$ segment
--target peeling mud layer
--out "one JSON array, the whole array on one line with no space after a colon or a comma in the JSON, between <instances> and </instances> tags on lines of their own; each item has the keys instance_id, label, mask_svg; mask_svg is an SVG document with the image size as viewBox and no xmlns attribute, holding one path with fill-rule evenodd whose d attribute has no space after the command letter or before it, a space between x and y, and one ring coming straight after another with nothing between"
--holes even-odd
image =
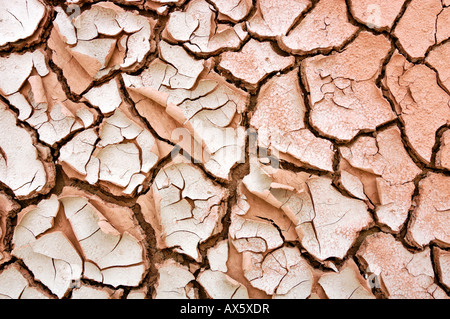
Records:
<instances>
[{"instance_id":1,"label":"peeling mud layer","mask_svg":"<svg viewBox=\"0 0 450 319\"><path fill-rule=\"evenodd\" d=\"M379 299L388 298L450 298L450 0L120 0L102 1L0 0L0 273L0 298L92 299L245 298Z\"/></svg>"}]
</instances>

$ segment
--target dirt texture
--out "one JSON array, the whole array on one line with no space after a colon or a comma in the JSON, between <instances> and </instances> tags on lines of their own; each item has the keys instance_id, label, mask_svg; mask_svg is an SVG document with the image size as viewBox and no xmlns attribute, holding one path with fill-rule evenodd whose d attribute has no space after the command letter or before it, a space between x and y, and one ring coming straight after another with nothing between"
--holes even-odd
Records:
<instances>
[{"instance_id":1,"label":"dirt texture","mask_svg":"<svg viewBox=\"0 0 450 319\"><path fill-rule=\"evenodd\" d=\"M390 299L450 299L450 0L169 0L0 0L0 255L0 299L270 299Z\"/></svg>"}]
</instances>

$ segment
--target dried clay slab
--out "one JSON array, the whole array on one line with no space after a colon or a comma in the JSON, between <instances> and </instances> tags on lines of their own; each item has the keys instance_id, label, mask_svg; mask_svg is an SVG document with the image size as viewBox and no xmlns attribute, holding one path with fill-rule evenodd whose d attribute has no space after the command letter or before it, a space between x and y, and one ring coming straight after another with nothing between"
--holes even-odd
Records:
<instances>
[{"instance_id":1,"label":"dried clay slab","mask_svg":"<svg viewBox=\"0 0 450 319\"><path fill-rule=\"evenodd\" d=\"M53 62L61 69L71 91L78 95L85 92L95 81L100 81L116 70L127 71L134 71L141 67L147 55L155 48L152 37L155 20L140 15L136 12L126 11L120 7L110 2L98 2L71 20L63 10L57 10L57 16L55 22L56 27L52 30L48 42Z\"/></svg>"},{"instance_id":2,"label":"dried clay slab","mask_svg":"<svg viewBox=\"0 0 450 319\"><path fill-rule=\"evenodd\" d=\"M40 289L34 284L24 270L20 267L18 263L14 263L5 267L0 273L0 299L48 299L52 297L47 294Z\"/></svg>"},{"instance_id":3,"label":"dried clay slab","mask_svg":"<svg viewBox=\"0 0 450 319\"><path fill-rule=\"evenodd\" d=\"M185 48L195 55L206 57L217 54L223 51L233 49L239 48L243 40L247 37L247 33L243 27L243 23L234 24L233 26L228 23L219 23L213 18L217 15L214 8L207 0L193 0L188 2L183 11L174 11L169 14L169 18L162 34L163 39L173 43L177 42L182 43ZM230 1L215 1L222 4L221 8L229 7ZM238 1L245 4L247 0Z\"/></svg>"},{"instance_id":4,"label":"dried clay slab","mask_svg":"<svg viewBox=\"0 0 450 319\"><path fill-rule=\"evenodd\" d=\"M0 126L3 134L0 134L0 181L10 189L18 199L25 199L48 193L54 185L55 181L55 166L51 159L50 149L38 142L35 134L23 127L18 125L17 121L16 114L9 109L7 105L0 101Z\"/></svg>"},{"instance_id":5,"label":"dried clay slab","mask_svg":"<svg viewBox=\"0 0 450 319\"><path fill-rule=\"evenodd\" d=\"M344 146L340 147L340 152L342 156L351 166L351 168L346 168L345 164L341 164L341 172L345 172L356 178L362 186L362 193L367 195L371 203L375 205L375 214L378 222L389 227L390 230L396 232L400 231L408 216L408 213L412 203L411 199L415 189L414 179L421 173L421 169L412 161L402 141L400 130L396 126L392 126L375 133L376 137L362 136L357 138L351 146ZM352 175L354 169L363 171L366 173L364 177L357 173ZM377 196L372 195L370 188L375 187ZM345 188L347 185L344 180L343 184Z\"/></svg>"},{"instance_id":6,"label":"dried clay slab","mask_svg":"<svg viewBox=\"0 0 450 319\"><path fill-rule=\"evenodd\" d=\"M159 59L155 59L139 76L132 76L123 74L124 83L138 113L146 119L159 136L176 144L182 148L181 152L192 157L198 162L203 164L206 170L218 178L227 180L231 179L230 172L235 165L244 161L244 154L246 133L244 127L240 125L242 113L246 110L249 100L249 94L235 87L209 68L209 63L205 60L203 72L197 76L195 86L190 90L180 88L178 84L173 87L172 79L179 74L175 68Z\"/></svg>"},{"instance_id":7,"label":"dried clay slab","mask_svg":"<svg viewBox=\"0 0 450 319\"><path fill-rule=\"evenodd\" d=\"M262 80L272 73L286 69L294 63L295 59L293 56L283 56L276 52L268 41L260 42L254 39L250 39L239 52L226 52L221 54L220 59L219 68L228 72L235 78L247 84L251 89L255 89Z\"/></svg>"},{"instance_id":8,"label":"dried clay slab","mask_svg":"<svg viewBox=\"0 0 450 319\"><path fill-rule=\"evenodd\" d=\"M256 12L246 21L247 28L250 33L258 38L275 38L283 36L291 29L299 18L301 14L311 7L312 3L310 0L290 0L286 1L266 0L256 0Z\"/></svg>"},{"instance_id":9,"label":"dried clay slab","mask_svg":"<svg viewBox=\"0 0 450 319\"><path fill-rule=\"evenodd\" d=\"M49 19L51 10L45 3L44 1L38 0L14 0L10 1L2 1L0 9L0 50L6 50L12 47L22 47L39 41L45 29L43 25L47 23Z\"/></svg>"},{"instance_id":10,"label":"dried clay slab","mask_svg":"<svg viewBox=\"0 0 450 319\"><path fill-rule=\"evenodd\" d=\"M364 24L370 28L380 31L386 30L389 31L393 26L405 3L405 0L350 0L348 3L351 14L357 21Z\"/></svg>"},{"instance_id":11,"label":"dried clay slab","mask_svg":"<svg viewBox=\"0 0 450 319\"><path fill-rule=\"evenodd\" d=\"M286 34L278 38L278 43L282 49L290 53L297 54L305 54L321 52L325 53L333 49L339 49L354 36L359 28L348 21L347 14L346 0L321 0L313 7L311 11L307 13L305 17Z\"/></svg>"},{"instance_id":12,"label":"dried clay slab","mask_svg":"<svg viewBox=\"0 0 450 319\"><path fill-rule=\"evenodd\" d=\"M171 248L175 251L186 255L199 262L203 259L199 252L198 245L205 241L212 236L218 234L222 229L222 219L226 212L228 195L228 190L214 183L198 168L179 154L172 162L164 166L158 173L149 192L139 197L137 202L141 207L145 219L155 230L157 249Z\"/></svg>"},{"instance_id":13,"label":"dried clay slab","mask_svg":"<svg viewBox=\"0 0 450 319\"><path fill-rule=\"evenodd\" d=\"M60 196L53 195L49 198L41 201L35 206L29 206L20 212L17 225L14 232L13 242L14 248L11 254L21 259L33 274L35 279L47 286L53 294L60 298L64 296L72 287L72 283L85 278L116 287L121 286L137 286L142 279L147 265L144 246L140 242L143 238L143 234L134 218L133 213L130 209L105 202L97 197L69 187L64 189Z\"/></svg>"},{"instance_id":14,"label":"dried clay slab","mask_svg":"<svg viewBox=\"0 0 450 319\"><path fill-rule=\"evenodd\" d=\"M450 34L450 8L444 5L443 1L439 0L412 0L408 5L404 13L393 31L393 35L398 38L400 47L414 60L422 59L426 54L429 48L440 43L449 38Z\"/></svg>"},{"instance_id":15,"label":"dried clay slab","mask_svg":"<svg viewBox=\"0 0 450 319\"><path fill-rule=\"evenodd\" d=\"M446 293L435 282L435 276L430 256L430 248L428 247L419 252L413 253L408 250L398 241L391 235L382 233L367 236L356 254L357 260L366 267L366 273L377 276L377 284L387 298L396 299L448 299Z\"/></svg>"},{"instance_id":16,"label":"dried clay slab","mask_svg":"<svg viewBox=\"0 0 450 319\"><path fill-rule=\"evenodd\" d=\"M370 227L374 223L365 203L361 200L344 196L332 185L332 181L329 177L312 175L305 172L294 173L286 170L276 169L268 165L262 165L255 162L251 164L250 174L244 177L243 182L249 191L274 206L281 209L291 221L298 236L298 240L307 251L319 261L323 262L330 257L343 259L361 231Z\"/></svg>"},{"instance_id":17,"label":"dried clay slab","mask_svg":"<svg viewBox=\"0 0 450 319\"><path fill-rule=\"evenodd\" d=\"M20 210L20 205L8 195L2 191L0 193L0 265L10 260L9 245L9 240L7 240L7 236L10 236L12 229L10 225L10 219L14 217L16 213Z\"/></svg>"},{"instance_id":18,"label":"dried clay slab","mask_svg":"<svg viewBox=\"0 0 450 319\"><path fill-rule=\"evenodd\" d=\"M389 40L383 35L374 35L368 32L361 32L343 51L334 53L330 55L318 55L302 60L301 71L302 78L310 96L309 96L311 107L309 123L324 136L343 141L349 141L362 131L373 131L379 126L395 118L388 100L383 95L381 89L376 86L376 79L380 73L383 62L390 50L391 46Z\"/></svg>"},{"instance_id":19,"label":"dried clay slab","mask_svg":"<svg viewBox=\"0 0 450 319\"><path fill-rule=\"evenodd\" d=\"M436 132L442 127L450 123L450 95L438 84L437 73L422 63L415 65L407 61L405 57L396 51L391 58L386 68L384 83L392 96L396 112L404 125L404 133L407 138L407 142L418 158L424 163L429 164L432 158L433 148L436 142Z\"/></svg>"},{"instance_id":20,"label":"dried clay slab","mask_svg":"<svg viewBox=\"0 0 450 319\"><path fill-rule=\"evenodd\" d=\"M97 111L83 103L76 103L68 98L56 74L48 67L46 54L41 50L21 54L14 53L0 60L0 78L11 78L11 81L6 81L0 84L0 91L8 100L19 112L18 119L27 123L36 130L41 141L56 148L72 133L91 127L96 122L98 115ZM13 76L9 74L11 69L17 70Z\"/></svg>"},{"instance_id":21,"label":"dried clay slab","mask_svg":"<svg viewBox=\"0 0 450 319\"><path fill-rule=\"evenodd\" d=\"M252 115L250 122L251 126L257 130L258 142L258 146L266 148L270 148L280 152L279 157L295 163L301 166L305 165L314 168L328 171L332 171L334 154L333 145L330 141L317 137L306 127L305 120L307 110L304 101L304 97L299 85L298 68L286 74L272 77L261 87L256 104L256 109Z\"/></svg>"},{"instance_id":22,"label":"dried clay slab","mask_svg":"<svg viewBox=\"0 0 450 319\"><path fill-rule=\"evenodd\" d=\"M119 93L119 84L117 79L113 79L108 82L87 92L85 98L105 112L110 111L104 117L98 128L90 128L77 134L61 148L58 161L69 176L86 181L92 185L96 185L117 196L123 195L128 196L143 190L142 184L156 164L172 150L171 146L159 140L149 131L144 122L134 115L130 106L123 101ZM122 161L125 156L128 161ZM107 101L102 97L108 96Z\"/></svg>"}]
</instances>

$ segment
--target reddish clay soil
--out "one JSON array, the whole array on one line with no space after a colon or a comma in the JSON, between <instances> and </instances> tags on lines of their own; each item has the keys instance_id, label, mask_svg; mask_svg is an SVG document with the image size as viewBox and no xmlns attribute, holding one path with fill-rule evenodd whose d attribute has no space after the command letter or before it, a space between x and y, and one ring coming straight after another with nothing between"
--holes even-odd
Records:
<instances>
[{"instance_id":1,"label":"reddish clay soil","mask_svg":"<svg viewBox=\"0 0 450 319\"><path fill-rule=\"evenodd\" d=\"M360 299L364 298L449 299L450 291L450 0L114 0L106 1L0 0L0 255L0 298L45 299L262 298Z\"/></svg>"}]
</instances>

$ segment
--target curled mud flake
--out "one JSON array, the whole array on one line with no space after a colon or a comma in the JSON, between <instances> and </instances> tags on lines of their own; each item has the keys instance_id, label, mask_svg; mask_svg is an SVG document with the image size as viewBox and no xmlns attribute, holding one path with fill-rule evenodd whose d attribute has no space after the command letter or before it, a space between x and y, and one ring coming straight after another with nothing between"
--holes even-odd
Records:
<instances>
[{"instance_id":1,"label":"curled mud flake","mask_svg":"<svg viewBox=\"0 0 450 319\"><path fill-rule=\"evenodd\" d=\"M10 231L10 227L8 223L8 219L13 216L20 208L19 204L15 201L8 195L2 191L0 193L0 265L10 260L10 255L6 248L10 244L5 240Z\"/></svg>"},{"instance_id":2,"label":"curled mud flake","mask_svg":"<svg viewBox=\"0 0 450 319\"><path fill-rule=\"evenodd\" d=\"M0 147L1 151L0 166L0 181L10 188L18 199L24 199L34 197L40 194L48 193L53 186L55 181L55 168L53 162L49 161L50 153L49 149L38 143L33 135L26 129L16 125L17 120L13 112L9 110L3 102L0 102L0 126L3 133L0 137Z\"/></svg>"},{"instance_id":3,"label":"curled mud flake","mask_svg":"<svg viewBox=\"0 0 450 319\"><path fill-rule=\"evenodd\" d=\"M72 92L80 95L96 81L100 81L108 76L113 72L118 70L127 71L134 71L141 67L146 57L154 48L153 42L151 38L156 21L125 10L109 2L101 2L93 5L88 9L73 19L73 26L68 24L68 18L64 11L58 9L57 16L57 28L52 29L48 43L51 50L53 62L60 68Z\"/></svg>"},{"instance_id":4,"label":"curled mud flake","mask_svg":"<svg viewBox=\"0 0 450 319\"><path fill-rule=\"evenodd\" d=\"M233 244L239 252L248 251L259 253L274 249L280 247L283 243L283 239L275 226L269 221L263 220L259 221L248 219L238 216L233 216L231 222L229 232Z\"/></svg>"},{"instance_id":5,"label":"curled mud flake","mask_svg":"<svg viewBox=\"0 0 450 319\"><path fill-rule=\"evenodd\" d=\"M438 15L436 21L436 31L435 35L436 39L436 44L440 44L449 39L450 35L450 8L446 7L443 7L441 12Z\"/></svg>"},{"instance_id":6,"label":"curled mud flake","mask_svg":"<svg viewBox=\"0 0 450 319\"><path fill-rule=\"evenodd\" d=\"M293 242L297 240L297 236L293 225L289 219L280 208L264 200L266 198L258 198L258 196L249 192L250 187L240 184L238 188L239 200L237 204L232 208L231 223L229 229L229 236L230 242L239 253L243 252L266 253L282 246L284 242Z\"/></svg>"},{"instance_id":7,"label":"curled mud flake","mask_svg":"<svg viewBox=\"0 0 450 319\"><path fill-rule=\"evenodd\" d=\"M171 149L169 145L155 138L142 121L131 113L129 107L117 94L115 81L113 80L111 88L109 83L89 91L86 97L90 101L97 104L106 111L113 110L109 116L104 117L99 129L88 129L77 134L61 148L59 160L67 174L78 179L85 180L91 184L96 184L113 194L126 196L142 190L142 183L158 161L169 153ZM105 104L102 98L104 94L108 95L112 104ZM125 156L128 161L122 161Z\"/></svg>"},{"instance_id":8,"label":"curled mud flake","mask_svg":"<svg viewBox=\"0 0 450 319\"><path fill-rule=\"evenodd\" d=\"M383 80L393 98L396 111L400 119L404 125L404 132L407 138L408 143L420 160L427 164L431 161L434 146L436 142L436 133L441 127L450 123L450 95L440 87L437 80L437 75L433 70L422 64L414 65L408 62L405 57L397 52L395 52L387 66L384 80Z\"/></svg>"},{"instance_id":9,"label":"curled mud flake","mask_svg":"<svg viewBox=\"0 0 450 319\"><path fill-rule=\"evenodd\" d=\"M327 56L319 55L303 60L301 70L303 79L310 94L311 111L309 120L312 126L325 136L339 140L348 141L362 131L373 131L379 126L395 118L388 100L384 98L381 90L377 86L375 82L381 71L382 62L390 50L390 43L384 35L376 35L366 32L361 32L358 36L344 51Z\"/></svg>"},{"instance_id":10,"label":"curled mud flake","mask_svg":"<svg viewBox=\"0 0 450 319\"><path fill-rule=\"evenodd\" d=\"M192 90L180 89L172 89L170 82L170 74L172 67L157 59L139 76L123 76L125 84L139 114L147 120L159 136L172 142L182 148L181 152L190 156L199 162L203 162L207 171L222 179L231 179L230 171L236 164L244 162L244 156L246 133L244 128L240 125L242 114L246 109L249 102L249 94L226 82L224 78L211 71L198 79L198 83Z\"/></svg>"},{"instance_id":11,"label":"curled mud flake","mask_svg":"<svg viewBox=\"0 0 450 319\"><path fill-rule=\"evenodd\" d=\"M120 299L122 290L115 291L107 287L88 286L84 284L77 288L72 291L71 299Z\"/></svg>"},{"instance_id":12,"label":"curled mud flake","mask_svg":"<svg viewBox=\"0 0 450 319\"><path fill-rule=\"evenodd\" d=\"M36 206L25 208L19 215L19 221L14 233L13 241L14 247L12 254L22 260L35 277L50 289L57 297L61 298L83 277L113 286L137 286L142 279L146 268L146 261L144 257L144 248L140 242L143 238L136 225L133 221L133 213L122 207L104 202L95 196L81 197L83 193L72 188L64 188L59 198L54 195L48 200L43 200Z\"/></svg>"},{"instance_id":13,"label":"curled mud flake","mask_svg":"<svg viewBox=\"0 0 450 319\"><path fill-rule=\"evenodd\" d=\"M405 2L405 0L349 0L349 7L353 17L358 21L366 25L370 28L377 30L389 30L391 29Z\"/></svg>"},{"instance_id":14,"label":"curled mud flake","mask_svg":"<svg viewBox=\"0 0 450 319\"><path fill-rule=\"evenodd\" d=\"M442 135L442 136L440 140L440 146L438 151L436 154L436 166L448 170L450 170L450 130L446 130Z\"/></svg>"},{"instance_id":15,"label":"curled mud flake","mask_svg":"<svg viewBox=\"0 0 450 319\"><path fill-rule=\"evenodd\" d=\"M353 260L349 259L344 265L338 273L326 273L321 276L318 282L323 289L326 295L330 299L375 299L375 297L372 293L368 281L361 275L357 266Z\"/></svg>"},{"instance_id":16,"label":"curled mud flake","mask_svg":"<svg viewBox=\"0 0 450 319\"><path fill-rule=\"evenodd\" d=\"M126 299L147 299L147 296L149 288L147 286L143 286L145 287L137 288L133 289L129 291L126 297Z\"/></svg>"},{"instance_id":17,"label":"curled mud flake","mask_svg":"<svg viewBox=\"0 0 450 319\"><path fill-rule=\"evenodd\" d=\"M215 19L216 13L212 6L205 0L194 0L189 2L183 11L175 11L170 13L168 22L162 34L163 38L171 42L182 42L186 49L195 54L206 56L214 55L224 50L238 48L247 35L243 28L242 23L232 26L228 24L218 23ZM241 1L246 3L246 0Z\"/></svg>"},{"instance_id":18,"label":"curled mud flake","mask_svg":"<svg viewBox=\"0 0 450 319\"><path fill-rule=\"evenodd\" d=\"M380 203L376 203L376 209L375 211L378 222L389 227L393 232L398 232L401 228L408 216L408 212L411 205L411 198L415 189L414 180L422 172L412 160L409 156L402 141L400 131L395 125L379 132L375 138L367 136L362 136L356 139L354 143L350 146L341 147L340 151L342 155L353 167L370 173L373 177L373 182L376 186Z\"/></svg>"},{"instance_id":19,"label":"curled mud flake","mask_svg":"<svg viewBox=\"0 0 450 319\"><path fill-rule=\"evenodd\" d=\"M296 54L305 54L319 52L325 52L339 48L357 32L358 28L349 22L347 16L346 0L320 0L317 4L299 23L290 30L286 36L280 37L278 42L281 48L288 52Z\"/></svg>"},{"instance_id":20,"label":"curled mud flake","mask_svg":"<svg viewBox=\"0 0 450 319\"><path fill-rule=\"evenodd\" d=\"M77 188L67 186L63 188L60 198L69 197L74 197L87 199L89 203L94 209L94 211L99 212L101 218L100 226L105 232L109 232L117 234L122 234L127 233L138 240L139 242L144 240L145 234L139 225L138 221L136 220L133 210L125 206L105 201L98 196ZM108 223L112 225L112 229L108 224ZM102 221L106 219L107 223ZM114 227L117 230L113 230Z\"/></svg>"},{"instance_id":21,"label":"curled mud flake","mask_svg":"<svg viewBox=\"0 0 450 319\"><path fill-rule=\"evenodd\" d=\"M240 51L236 52L228 52L222 53L219 65L220 68L230 72L233 77L243 81L252 88L255 88L261 80L270 74L287 68L294 63L295 58L292 56L283 56L274 51L269 42L262 42L252 39L246 43Z\"/></svg>"},{"instance_id":22,"label":"curled mud flake","mask_svg":"<svg viewBox=\"0 0 450 319\"><path fill-rule=\"evenodd\" d=\"M198 168L187 162L183 157L178 156L173 163L167 165L159 171L151 188L156 210L156 217L160 224L160 231L156 229L156 235L159 240L160 248L171 248L192 258L197 261L203 259L198 250L198 245L221 231L222 227L221 221L226 211L228 190L214 184L208 179L203 174Z\"/></svg>"},{"instance_id":23,"label":"curled mud flake","mask_svg":"<svg viewBox=\"0 0 450 319\"><path fill-rule=\"evenodd\" d=\"M58 231L44 234L36 239L32 240L27 244L22 246L14 246L13 255L23 260L28 269L33 273L34 277L50 289L58 298L62 298L68 290L73 280L78 280L81 278L83 266L81 258L74 246L63 232ZM16 233L12 242L18 241L19 242L23 241L22 233Z\"/></svg>"},{"instance_id":24,"label":"curled mud flake","mask_svg":"<svg viewBox=\"0 0 450 319\"><path fill-rule=\"evenodd\" d=\"M260 254L249 252L244 253L243 262L243 267L246 278L250 281L251 285L276 298L289 298L304 299L310 296L313 283L313 270L301 255L297 247L281 247L264 256Z\"/></svg>"},{"instance_id":25,"label":"curled mud flake","mask_svg":"<svg viewBox=\"0 0 450 319\"><path fill-rule=\"evenodd\" d=\"M7 79L0 82L0 92L4 95L10 95L15 93L19 91L22 86L31 73L33 68L33 55L27 51L26 53L22 54L13 53L8 56L0 58L0 78ZM11 72L12 69L15 72Z\"/></svg>"},{"instance_id":26,"label":"curled mud flake","mask_svg":"<svg viewBox=\"0 0 450 319\"><path fill-rule=\"evenodd\" d=\"M220 271L224 273L228 272L227 271L228 252L229 250L228 244L228 241L224 239L220 241L215 245L209 249L208 248L207 255L208 260L210 267L211 271Z\"/></svg>"},{"instance_id":27,"label":"curled mud flake","mask_svg":"<svg viewBox=\"0 0 450 319\"><path fill-rule=\"evenodd\" d=\"M78 40L77 44L72 48L71 53L73 57L86 71L93 79L99 71L104 69L108 63L114 49L116 45L116 39L93 39L91 40Z\"/></svg>"},{"instance_id":28,"label":"curled mud flake","mask_svg":"<svg viewBox=\"0 0 450 319\"><path fill-rule=\"evenodd\" d=\"M217 8L220 14L218 18L224 20L228 20L234 22L240 21L246 17L250 11L252 7L252 0L210 0Z\"/></svg>"},{"instance_id":29,"label":"curled mud flake","mask_svg":"<svg viewBox=\"0 0 450 319\"><path fill-rule=\"evenodd\" d=\"M284 75L275 76L262 86L259 93L255 111L252 116L250 124L257 129L259 146L266 148L273 148L285 155L294 157L297 160L311 167L329 171L332 171L334 153L332 142L315 136L305 125L305 119L306 109L304 102L303 95L299 86L298 70L294 70Z\"/></svg>"},{"instance_id":30,"label":"curled mud flake","mask_svg":"<svg viewBox=\"0 0 450 319\"><path fill-rule=\"evenodd\" d=\"M422 252L412 253L409 251L398 241L391 235L383 233L378 233L366 237L356 254L359 261L366 268L365 272L375 278L374 282L377 288L381 289L384 294L387 298L398 299L420 299L441 298L448 299L448 297L442 289L435 284L433 268L430 256L430 248L425 248Z\"/></svg>"},{"instance_id":31,"label":"curled mud flake","mask_svg":"<svg viewBox=\"0 0 450 319\"><path fill-rule=\"evenodd\" d=\"M93 79L81 65L77 61L66 47L65 39L64 35L60 35L58 29L54 28L48 41L48 45L52 52L52 60L62 71L71 91L77 94L80 94L87 89L93 80Z\"/></svg>"},{"instance_id":32,"label":"curled mud flake","mask_svg":"<svg viewBox=\"0 0 450 319\"><path fill-rule=\"evenodd\" d=\"M179 88L188 90L193 88L199 76L204 70L204 60L196 60L193 58L180 46L171 45L164 41L159 42L160 57L170 65L175 68L176 74L172 75L169 80L169 84L171 88L175 89Z\"/></svg>"},{"instance_id":33,"label":"curled mud flake","mask_svg":"<svg viewBox=\"0 0 450 319\"><path fill-rule=\"evenodd\" d=\"M364 186L361 180L356 176L347 171L347 170L342 169L340 170L339 181L340 185L352 196L359 199L363 200L367 199L367 198L364 192Z\"/></svg>"},{"instance_id":34,"label":"curled mud flake","mask_svg":"<svg viewBox=\"0 0 450 319\"><path fill-rule=\"evenodd\" d=\"M449 229L450 221L450 177L435 173L428 173L426 177L419 182L419 194L417 200L416 206L412 213L411 219L408 225L408 230L405 238L410 244L421 248L428 245L431 242L436 242L441 244L446 247L450 247L450 233Z\"/></svg>"},{"instance_id":35,"label":"curled mud flake","mask_svg":"<svg viewBox=\"0 0 450 319\"><path fill-rule=\"evenodd\" d=\"M245 251L263 252L277 248L282 246L283 242L295 242L297 238L294 225L290 219L286 214L283 204L287 198L283 198L278 201L267 195L265 191L261 193L252 188L251 181L244 180L244 183L238 186L239 201L232 209L231 223L229 233L231 241L236 250L240 252Z\"/></svg>"},{"instance_id":36,"label":"curled mud flake","mask_svg":"<svg viewBox=\"0 0 450 319\"><path fill-rule=\"evenodd\" d=\"M248 293L246 287L232 278L226 274L220 271L215 271L208 269L199 273L196 280L205 290L208 296L213 299L248 299Z\"/></svg>"},{"instance_id":37,"label":"curled mud flake","mask_svg":"<svg viewBox=\"0 0 450 319\"><path fill-rule=\"evenodd\" d=\"M21 40L27 40L37 33L40 34L39 29L41 22L47 19L49 10L42 0L13 0L11 1L3 1L0 10L0 47L10 44L15 44Z\"/></svg>"},{"instance_id":38,"label":"curled mud flake","mask_svg":"<svg viewBox=\"0 0 450 319\"><path fill-rule=\"evenodd\" d=\"M67 143L61 148L60 153L59 160L63 167L65 163L71 166L78 173L83 175L87 175L87 165L90 159L91 155L95 148L95 144L98 138L98 136L94 129L89 129L75 135L72 140Z\"/></svg>"},{"instance_id":39,"label":"curled mud flake","mask_svg":"<svg viewBox=\"0 0 450 319\"><path fill-rule=\"evenodd\" d=\"M434 246L433 250L434 262L437 267L437 276L441 284L444 285L447 290L450 289L450 252L439 248Z\"/></svg>"},{"instance_id":40,"label":"curled mud flake","mask_svg":"<svg viewBox=\"0 0 450 319\"><path fill-rule=\"evenodd\" d=\"M90 103L94 106L98 107L103 114L109 114L119 107L122 103L122 98L119 92L119 82L115 79L113 79L107 82L106 82L99 86L94 87L84 94L83 97Z\"/></svg>"},{"instance_id":41,"label":"curled mud flake","mask_svg":"<svg viewBox=\"0 0 450 319\"><path fill-rule=\"evenodd\" d=\"M446 57L450 56L450 42L446 42L446 43L439 46L430 51L430 52L426 58L426 62L430 64L437 72L440 85L442 85L449 93L450 89L450 61Z\"/></svg>"},{"instance_id":42,"label":"curled mud flake","mask_svg":"<svg viewBox=\"0 0 450 319\"><path fill-rule=\"evenodd\" d=\"M48 296L38 288L33 286L26 277L23 271L17 263L15 263L6 267L0 274L0 299L49 299L49 296Z\"/></svg>"},{"instance_id":43,"label":"curled mud flake","mask_svg":"<svg viewBox=\"0 0 450 319\"><path fill-rule=\"evenodd\" d=\"M186 12L179 11L175 11L170 14L170 18L165 31L168 38L169 36L177 41L184 42L188 42L195 30L199 27L200 21L197 19L195 19L195 16Z\"/></svg>"},{"instance_id":44,"label":"curled mud flake","mask_svg":"<svg viewBox=\"0 0 450 319\"><path fill-rule=\"evenodd\" d=\"M117 145L108 145L98 151L97 157L100 163L99 174L99 179L112 183L120 187L125 188L131 181L132 176L139 173L140 169L139 151L136 145L132 143L122 143ZM123 162L123 157L127 157L127 161Z\"/></svg>"},{"instance_id":45,"label":"curled mud flake","mask_svg":"<svg viewBox=\"0 0 450 319\"><path fill-rule=\"evenodd\" d=\"M226 275L243 285L246 289L250 299L269 299L273 296L268 295L263 291L253 286L250 281L246 278L245 274L244 263L244 254L251 254L251 252L243 252L241 253L237 251L233 244L229 240L229 251L227 265L227 270Z\"/></svg>"},{"instance_id":46,"label":"curled mud flake","mask_svg":"<svg viewBox=\"0 0 450 319\"><path fill-rule=\"evenodd\" d=\"M308 252L321 261L331 257L343 259L351 246L358 236L360 231L369 228L372 223L372 219L365 203L357 199L349 198L344 196L332 186L330 179L323 177L310 178L306 183L311 196L313 208L313 216L306 218L297 226L297 231L299 235L299 240ZM306 207L309 212L310 208Z\"/></svg>"},{"instance_id":47,"label":"curled mud flake","mask_svg":"<svg viewBox=\"0 0 450 319\"><path fill-rule=\"evenodd\" d=\"M311 6L311 0L290 0L281 2L272 0L258 0L256 3L256 12L247 22L247 28L251 33L263 38L273 38L286 35L300 15Z\"/></svg>"},{"instance_id":48,"label":"curled mud flake","mask_svg":"<svg viewBox=\"0 0 450 319\"><path fill-rule=\"evenodd\" d=\"M14 231L14 245L18 247L24 246L31 243L36 240L38 236L44 233L53 227L55 223L54 220L59 210L60 206L58 199L56 195L53 195L48 199L40 201L36 206L29 206L21 211L18 215L18 221Z\"/></svg>"},{"instance_id":49,"label":"curled mud flake","mask_svg":"<svg viewBox=\"0 0 450 319\"><path fill-rule=\"evenodd\" d=\"M338 170L341 175L335 183L343 190L347 191L353 197L360 198L354 194L353 186L347 185L343 182L343 176L347 173L352 175L353 184L357 184L358 189L362 190L361 199L365 201L369 208L374 209L376 205L381 205L379 194L379 186L376 179L381 177L367 170L358 169L353 166L342 156L339 163ZM344 151L344 146L339 149Z\"/></svg>"},{"instance_id":50,"label":"curled mud flake","mask_svg":"<svg viewBox=\"0 0 450 319\"><path fill-rule=\"evenodd\" d=\"M61 36L62 40L69 45L75 45L77 42L77 37L75 28L71 20L67 15L64 10L60 7L56 7L55 9L56 15L54 22L53 20L54 26L58 31Z\"/></svg>"},{"instance_id":51,"label":"curled mud flake","mask_svg":"<svg viewBox=\"0 0 450 319\"><path fill-rule=\"evenodd\" d=\"M189 270L189 268L178 263L171 259L165 261L162 265L157 266L158 268L158 279L155 286L153 298L156 299L190 299L189 288L190 283L196 278Z\"/></svg>"},{"instance_id":52,"label":"curled mud flake","mask_svg":"<svg viewBox=\"0 0 450 319\"><path fill-rule=\"evenodd\" d=\"M318 260L322 262L331 257L343 259L361 231L368 228L372 225L372 219L364 202L356 199L344 196L333 186L330 178L311 175L303 172L298 173L282 170L275 170L269 166L265 167L254 164L249 175L245 176L243 181L250 191L276 207L280 207L292 222L298 235L298 240L306 250Z\"/></svg>"},{"instance_id":53,"label":"curled mud flake","mask_svg":"<svg viewBox=\"0 0 450 319\"><path fill-rule=\"evenodd\" d=\"M5 58L0 58L0 65L7 65L13 62L12 68L20 71L16 75L18 82L14 81L9 84L9 88L5 88L2 90L12 106L19 110L19 120L27 122L32 127L37 130L41 141L53 146L62 141L74 132L91 126L95 121L98 115L96 111L83 103L77 103L69 100L56 74L47 66L46 57L43 51L38 50L31 53L26 53L21 56L18 54L13 54ZM31 61L31 69L29 64Z\"/></svg>"},{"instance_id":54,"label":"curled mud flake","mask_svg":"<svg viewBox=\"0 0 450 319\"><path fill-rule=\"evenodd\" d=\"M449 25L450 21L448 18L450 9L444 8L441 0L412 0L408 5L404 13L393 31L393 33L398 39L401 46L412 59L418 59L423 58L430 47L441 42L449 37L450 33Z\"/></svg>"}]
</instances>

